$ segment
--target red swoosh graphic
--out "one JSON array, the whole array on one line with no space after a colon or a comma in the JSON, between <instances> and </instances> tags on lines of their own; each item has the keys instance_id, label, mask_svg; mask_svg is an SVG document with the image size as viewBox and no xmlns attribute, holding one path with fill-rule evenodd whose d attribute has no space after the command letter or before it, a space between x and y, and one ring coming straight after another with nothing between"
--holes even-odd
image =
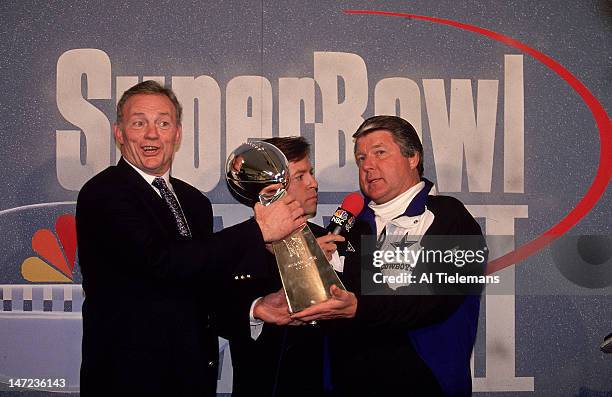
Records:
<instances>
[{"instance_id":1,"label":"red swoosh graphic","mask_svg":"<svg viewBox=\"0 0 612 397\"><path fill-rule=\"evenodd\" d=\"M571 211L555 225L533 240L502 256L488 263L486 274L490 274L523 260L534 254L568 231L593 208L605 191L612 175L612 125L610 119L603 107L594 95L570 72L560 64L548 56L510 37L484 28L447 19L411 14L369 10L345 10L345 14L361 14L390 16L427 21L450 26L480 34L515 48L541 62L569 84L582 99L591 111L598 127L600 140L600 152L598 169L590 187L585 194Z\"/></svg>"}]
</instances>

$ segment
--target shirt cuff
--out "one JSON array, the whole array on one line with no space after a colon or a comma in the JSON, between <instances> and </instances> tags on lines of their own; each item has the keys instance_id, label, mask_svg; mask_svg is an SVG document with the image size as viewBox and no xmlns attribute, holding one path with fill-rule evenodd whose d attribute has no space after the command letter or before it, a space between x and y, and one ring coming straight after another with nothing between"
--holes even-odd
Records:
<instances>
[{"instance_id":1,"label":"shirt cuff","mask_svg":"<svg viewBox=\"0 0 612 397\"><path fill-rule=\"evenodd\" d=\"M330 262L334 270L341 273L343 272L345 256L340 257L337 251L332 252L332 258Z\"/></svg>"},{"instance_id":2,"label":"shirt cuff","mask_svg":"<svg viewBox=\"0 0 612 397\"><path fill-rule=\"evenodd\" d=\"M259 297L260 298L255 299L252 304L250 308L249 316L250 324L250 332L252 340L257 340L261 333L263 328L264 322L263 320L257 319L254 316L254 308L256 303L263 298Z\"/></svg>"}]
</instances>

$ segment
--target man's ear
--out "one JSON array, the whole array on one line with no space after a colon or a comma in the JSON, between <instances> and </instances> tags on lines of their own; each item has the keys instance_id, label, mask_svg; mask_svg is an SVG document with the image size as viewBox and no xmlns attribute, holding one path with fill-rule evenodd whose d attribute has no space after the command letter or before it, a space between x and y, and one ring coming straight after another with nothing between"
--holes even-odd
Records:
<instances>
[{"instance_id":1,"label":"man's ear","mask_svg":"<svg viewBox=\"0 0 612 397\"><path fill-rule=\"evenodd\" d=\"M120 126L116 123L114 123L113 126L113 131L114 137L117 143L121 146L124 144L123 134Z\"/></svg>"},{"instance_id":2,"label":"man's ear","mask_svg":"<svg viewBox=\"0 0 612 397\"><path fill-rule=\"evenodd\" d=\"M175 151L178 150L179 147L181 143L182 137L182 125L179 125L177 129L177 133L175 145Z\"/></svg>"},{"instance_id":3,"label":"man's ear","mask_svg":"<svg viewBox=\"0 0 612 397\"><path fill-rule=\"evenodd\" d=\"M415 152L414 155L408 158L409 162L410 169L416 169L418 166L420 159L420 154L417 152Z\"/></svg>"}]
</instances>

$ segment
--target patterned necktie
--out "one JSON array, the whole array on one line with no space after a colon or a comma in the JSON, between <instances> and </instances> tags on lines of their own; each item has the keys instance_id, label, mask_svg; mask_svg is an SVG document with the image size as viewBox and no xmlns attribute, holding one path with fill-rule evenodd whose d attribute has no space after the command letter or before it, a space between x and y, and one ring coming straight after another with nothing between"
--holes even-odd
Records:
<instances>
[{"instance_id":1,"label":"patterned necktie","mask_svg":"<svg viewBox=\"0 0 612 397\"><path fill-rule=\"evenodd\" d=\"M191 234L187 224L186 220L177 200L173 193L169 189L165 181L162 177L156 177L151 185L159 189L161 196L165 201L171 211L174 218L178 231L181 236L187 237L191 237Z\"/></svg>"}]
</instances>

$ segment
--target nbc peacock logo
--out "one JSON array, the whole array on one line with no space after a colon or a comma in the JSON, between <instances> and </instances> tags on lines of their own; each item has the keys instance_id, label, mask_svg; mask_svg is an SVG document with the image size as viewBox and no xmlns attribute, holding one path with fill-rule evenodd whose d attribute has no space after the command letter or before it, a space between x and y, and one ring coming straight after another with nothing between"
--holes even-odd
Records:
<instances>
[{"instance_id":1,"label":"nbc peacock logo","mask_svg":"<svg viewBox=\"0 0 612 397\"><path fill-rule=\"evenodd\" d=\"M74 215L70 214L63 214L56 219L55 226L55 233L48 229L40 229L35 232L32 238L32 249L39 256L32 256L27 258L22 262L21 269L21 273L24 279L31 282L40 283L72 283L74 280L73 272L75 264L77 244L76 233L76 224Z\"/></svg>"}]
</instances>

